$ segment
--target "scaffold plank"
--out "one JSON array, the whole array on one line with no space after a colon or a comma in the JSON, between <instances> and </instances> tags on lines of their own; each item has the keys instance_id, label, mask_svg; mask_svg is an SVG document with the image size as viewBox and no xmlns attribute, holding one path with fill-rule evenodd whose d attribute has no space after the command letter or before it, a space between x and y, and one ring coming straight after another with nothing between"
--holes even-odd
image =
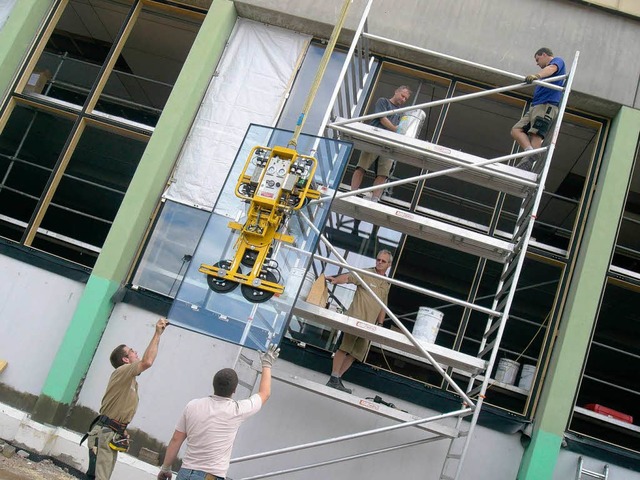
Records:
<instances>
[{"instance_id":1,"label":"scaffold plank","mask_svg":"<svg viewBox=\"0 0 640 480\"><path fill-rule=\"evenodd\" d=\"M272 373L272 378L317 394L339 401L384 417L403 422L418 420L420 417L363 398L317 383L311 381L298 376L287 373L279 373L276 368ZM452 438L458 437L459 433L457 429L443 425L437 422L429 422L416 425L415 427L443 437Z\"/></svg>"},{"instance_id":2,"label":"scaffold plank","mask_svg":"<svg viewBox=\"0 0 640 480\"><path fill-rule=\"evenodd\" d=\"M466 165L474 165L486 159L418 139L397 134L388 130L376 127L360 122L355 122L338 126L330 125L328 126L340 132L340 138L354 143L354 148L390 157L399 162L414 166L425 170L436 171L459 166L451 160L462 162ZM478 170L466 169L449 174L450 176L471 183L519 197L525 197L535 185L537 175L502 163L497 163L484 166Z\"/></svg>"},{"instance_id":3,"label":"scaffold plank","mask_svg":"<svg viewBox=\"0 0 640 480\"><path fill-rule=\"evenodd\" d=\"M507 258L513 251L513 245L506 241L464 228L379 203L375 203L359 197L350 196L335 199L332 204L332 211L381 226L405 233L411 236L449 247L456 250L483 257L493 261L504 263Z\"/></svg>"},{"instance_id":4,"label":"scaffold plank","mask_svg":"<svg viewBox=\"0 0 640 480\"><path fill-rule=\"evenodd\" d=\"M401 332L397 332L330 310L298 300L294 306L292 312L299 317L364 338L371 341L394 348L400 351L419 356L423 355ZM434 344L424 343L423 348L433 356L434 360L444 367L452 367L473 374L484 372L486 368L487 362L478 358Z\"/></svg>"}]
</instances>

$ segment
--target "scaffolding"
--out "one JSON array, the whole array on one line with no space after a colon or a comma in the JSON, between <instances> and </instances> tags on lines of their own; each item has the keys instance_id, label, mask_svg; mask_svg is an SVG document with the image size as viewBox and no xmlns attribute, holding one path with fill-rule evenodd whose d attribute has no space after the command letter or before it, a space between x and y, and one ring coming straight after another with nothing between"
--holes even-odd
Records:
<instances>
[{"instance_id":1,"label":"scaffolding","mask_svg":"<svg viewBox=\"0 0 640 480\"><path fill-rule=\"evenodd\" d=\"M467 301L394 279L380 276L391 284L465 308L462 323L469 322L470 312L478 312L487 316L483 335L476 355L465 354L460 351L418 341L393 312L361 280L363 276L378 276L348 263L322 232L317 231L328 255L316 253L314 259L324 265L333 265L349 271L361 281L359 287L367 289L399 331L392 331L297 299L293 309L294 315L321 325L355 335L421 359L439 373L446 383L460 398L460 408L425 419L303 379L273 371L274 378L298 387L401 422L391 426L233 459L232 464L354 439L408 427L420 428L432 435L423 440L299 467L247 477L243 480L267 478L439 440L450 441L441 469L439 480L459 480L487 390L520 276L578 62L579 52L576 53L568 74L533 82L538 85L563 92L558 114L547 144L541 148L487 159L450 149L441 145L379 129L364 122L372 119L520 89L528 86L523 76L367 33L367 18L372 4L369 0L360 19L337 82L319 134L352 142L358 150L391 157L398 162L418 167L426 173L384 184L326 196L314 202L332 202L331 210L338 215L345 216L476 256L482 261L490 260L502 264L500 277L490 307ZM401 108L381 113L357 116L373 66L372 40L455 62L513 79L514 84L479 92ZM442 176L454 178L522 199L513 232L506 238L498 234L496 218L483 232L471 227L466 221L439 220L381 203L374 203L359 197L363 193ZM517 169L511 163L533 153L540 157L531 171ZM455 428L441 423L446 418L456 418ZM454 379L454 372L467 379L461 382ZM549 83L558 80L565 81L562 87Z\"/></svg>"}]
</instances>

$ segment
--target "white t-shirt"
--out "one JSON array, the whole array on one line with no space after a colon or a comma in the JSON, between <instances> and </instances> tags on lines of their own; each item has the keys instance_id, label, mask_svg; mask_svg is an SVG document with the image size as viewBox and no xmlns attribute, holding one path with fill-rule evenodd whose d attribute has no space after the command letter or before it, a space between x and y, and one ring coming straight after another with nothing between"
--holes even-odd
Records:
<instances>
[{"instance_id":1,"label":"white t-shirt","mask_svg":"<svg viewBox=\"0 0 640 480\"><path fill-rule=\"evenodd\" d=\"M233 444L239 427L246 419L259 411L262 405L262 400L257 393L247 399L238 401L226 397L214 396L197 399L190 401L185 408L176 426L176 430L187 434L187 449L181 466L188 469L199 470L221 477L225 477L229 466Z\"/></svg>"}]
</instances>

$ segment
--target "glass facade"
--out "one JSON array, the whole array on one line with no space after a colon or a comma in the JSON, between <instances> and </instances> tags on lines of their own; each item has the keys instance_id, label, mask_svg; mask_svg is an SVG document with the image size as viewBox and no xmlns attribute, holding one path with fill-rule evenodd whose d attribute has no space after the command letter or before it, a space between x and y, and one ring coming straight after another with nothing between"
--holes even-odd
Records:
<instances>
[{"instance_id":1,"label":"glass facade","mask_svg":"<svg viewBox=\"0 0 640 480\"><path fill-rule=\"evenodd\" d=\"M152 1L136 1L129 4L113 1L71 0L64 6L58 21L37 47L38 54L32 58L3 112L2 121L7 123L0 135L0 170L3 180L0 184L0 236L88 267L93 266L144 151L145 147L194 40L204 15Z\"/></svg>"}]
</instances>

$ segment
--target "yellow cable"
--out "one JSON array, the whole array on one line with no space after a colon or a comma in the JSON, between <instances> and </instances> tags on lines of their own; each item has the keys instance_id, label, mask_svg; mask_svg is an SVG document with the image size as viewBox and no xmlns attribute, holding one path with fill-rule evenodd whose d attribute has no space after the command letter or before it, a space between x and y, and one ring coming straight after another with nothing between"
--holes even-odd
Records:
<instances>
[{"instance_id":1,"label":"yellow cable","mask_svg":"<svg viewBox=\"0 0 640 480\"><path fill-rule=\"evenodd\" d=\"M348 10L353 0L345 0L338 21L335 25L326 49L319 65L315 78L308 95L299 118L293 135L287 146L296 148L297 141L301 132L316 95L337 41L340 32L345 22Z\"/></svg>"}]
</instances>

